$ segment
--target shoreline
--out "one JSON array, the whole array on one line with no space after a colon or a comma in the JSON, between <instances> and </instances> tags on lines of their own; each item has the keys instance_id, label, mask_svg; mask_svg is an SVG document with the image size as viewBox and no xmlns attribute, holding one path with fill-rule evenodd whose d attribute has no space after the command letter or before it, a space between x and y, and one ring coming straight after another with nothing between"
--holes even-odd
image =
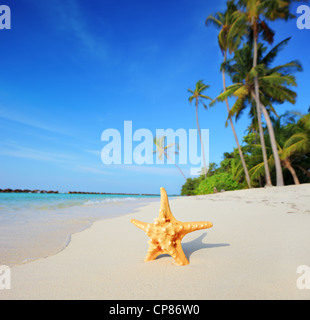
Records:
<instances>
[{"instance_id":1,"label":"shoreline","mask_svg":"<svg viewBox=\"0 0 310 320\"><path fill-rule=\"evenodd\" d=\"M30 258L24 261L14 265L10 267L13 268L17 266L26 265L24 264L30 263L41 260L42 259L46 259L53 256L58 254L66 249L70 244L72 240L72 237L86 230L91 228L92 226L98 222L111 219L115 219L122 216L126 216L126 215L131 213L132 212L128 213L124 213L114 217L103 217L97 220L93 221L89 221L89 224L86 226L81 228L80 230L74 231L69 234L68 233L68 238L62 248L53 253L49 253L48 255L40 257L34 258ZM149 205L147 204L140 204L142 205L137 205L133 210L133 212L139 211L139 209L143 207Z\"/></svg>"},{"instance_id":2,"label":"shoreline","mask_svg":"<svg viewBox=\"0 0 310 320\"><path fill-rule=\"evenodd\" d=\"M12 268L12 290L0 291L0 299L96 299L117 300L172 299L310 299L310 291L297 289L296 283L298 276L296 270L299 265L310 265L309 249L310 243L308 227L310 223L310 184L306 185L242 190L208 195L170 199L170 206L173 214L179 221L210 221L214 224L211 229L194 232L186 236L182 242L183 249L190 262L189 266L179 267L170 256L164 255L151 262L145 263L144 259L148 248L148 237L129 222L132 218L151 223L159 215L159 202L149 203L133 212L117 217L94 222L91 227L73 235L70 243L64 250L52 256L17 266Z\"/></svg>"},{"instance_id":3,"label":"shoreline","mask_svg":"<svg viewBox=\"0 0 310 320\"><path fill-rule=\"evenodd\" d=\"M25 247L19 255L14 249L15 243L12 249L8 249L8 254L2 247L2 253L0 250L0 265L6 265L12 268L16 266L22 265L50 257L59 253L66 249L72 240L72 236L91 228L94 223L111 218L115 218L134 212L140 208L150 203L158 201L156 198L148 197L144 198L140 198L135 201L112 203L97 204L90 207L85 205L77 206L72 206L56 210L56 212L50 211L55 215L64 215L63 221L58 222L53 220L47 222L47 228L43 230L47 233L43 235L41 230L39 235L45 244L38 249L33 249L35 248L38 235L36 236L37 230L28 227L29 230L33 229L34 234L23 238L28 242L29 248ZM42 213L38 212L34 212L34 217ZM48 212L44 212L43 214L51 214ZM11 227L7 225L7 229L11 229ZM27 250L28 256L24 255ZM51 230L49 225L53 226ZM72 214L72 218L68 217ZM67 223L68 227L64 227ZM25 233L31 233L29 231ZM61 231L58 230L60 227Z\"/></svg>"}]
</instances>

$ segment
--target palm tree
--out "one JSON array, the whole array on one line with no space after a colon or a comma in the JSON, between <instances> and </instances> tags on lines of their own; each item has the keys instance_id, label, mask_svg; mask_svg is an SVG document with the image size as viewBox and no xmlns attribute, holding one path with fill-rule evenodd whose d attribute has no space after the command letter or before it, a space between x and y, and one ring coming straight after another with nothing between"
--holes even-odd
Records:
<instances>
[{"instance_id":1,"label":"palm tree","mask_svg":"<svg viewBox=\"0 0 310 320\"><path fill-rule=\"evenodd\" d=\"M219 13L219 12L214 15L209 15L205 22L207 26L211 23L221 30L220 31L218 36L218 40L221 51L224 57L223 64L224 65L226 64L228 51L230 55L239 45L241 39L244 32L241 29L244 24L240 25L237 20L234 13L238 10L233 0L227 2L227 9L225 13ZM230 115L230 108L227 97L225 98L226 108L227 106L228 117L233 133L236 142L242 165L245 175L247 183L249 188L251 188L250 178L244 157L236 132L232 118ZM226 82L225 69L222 67L223 90L226 91Z\"/></svg>"},{"instance_id":2,"label":"palm tree","mask_svg":"<svg viewBox=\"0 0 310 320\"><path fill-rule=\"evenodd\" d=\"M195 90L188 89L188 91L192 94L189 98L189 100L190 104L193 100L195 100L196 112L196 119L199 136L200 140L203 158L204 166L204 170L205 180L207 177L207 169L206 165L205 156L202 139L201 134L198 117L198 106L200 102L202 103L205 109L207 109L207 107L205 103L204 104L204 99L208 99L212 101L212 99L208 96L204 95L203 92L210 87L210 86L203 84L203 80L199 80L196 84Z\"/></svg>"},{"instance_id":3,"label":"palm tree","mask_svg":"<svg viewBox=\"0 0 310 320\"><path fill-rule=\"evenodd\" d=\"M241 8L245 9L245 12L240 12L239 19L245 21L247 20L251 27L253 39L253 62L254 84L254 91L255 95L254 97L256 105L258 122L260 134L261 143L264 151L265 144L263 134L261 118L261 112L266 113L261 109L260 92L259 83L257 73L258 42L258 36L260 32L263 34L264 39L271 43L273 42L274 33L267 25L266 20L273 21L277 19L284 19L286 20L292 16L289 11L289 7L292 1L293 0L239 0L239 4ZM283 177L280 159L278 153L277 146L274 135L272 133L270 136L272 148L274 154L276 167L277 179L277 186L283 186L284 182ZM271 185L271 179L266 156L266 152L263 152L265 171L266 171L267 185Z\"/></svg>"},{"instance_id":4,"label":"palm tree","mask_svg":"<svg viewBox=\"0 0 310 320\"><path fill-rule=\"evenodd\" d=\"M264 164L263 159L262 148L261 144L257 141L257 133L256 129L248 133L244 138L245 144L244 149L246 153L248 166L250 167L249 173L251 177L251 183L256 186L263 187L263 183L261 178L265 176ZM266 142L266 151L269 156L270 150L268 140ZM261 167L259 168L259 172L256 172L256 166L261 163ZM273 165L268 161L269 167ZM255 107L253 109L255 112ZM257 128L257 121L256 126Z\"/></svg>"},{"instance_id":5,"label":"palm tree","mask_svg":"<svg viewBox=\"0 0 310 320\"><path fill-rule=\"evenodd\" d=\"M289 88L296 85L295 77L291 73L303 70L298 61L294 61L278 66L270 68L271 63L273 62L278 53L289 40L289 38L282 41L265 55L266 48L260 43L258 47L258 63L257 71L253 73L252 62L252 49L251 44L244 44L242 48L236 51L234 57L226 65L226 70L231 77L234 84L228 87L226 91L219 96L217 100L222 101L229 96L235 96L237 99L230 112L233 115L238 119L243 110L249 105L251 106L250 115L254 121L251 126L255 128L255 121L259 124L259 117L256 106L252 101L256 102L255 85L255 77L257 77L260 89L260 99L259 103L260 109L264 114L269 133L273 154L275 160L275 154L272 141L276 141L272 123L269 116L270 112L276 113L273 107L273 103L282 103L286 101L295 104L297 94ZM264 162L264 167L266 168L265 160L267 159L267 165L269 170L267 153L266 150L265 139L263 139L262 150ZM277 148L276 154L280 159ZM264 132L261 136L264 138ZM265 177L268 179L268 175Z\"/></svg>"},{"instance_id":6,"label":"palm tree","mask_svg":"<svg viewBox=\"0 0 310 320\"><path fill-rule=\"evenodd\" d=\"M299 184L299 180L295 171L292 165L291 157L297 156L304 156L305 154L310 153L310 112L301 118L295 125L288 125L285 127L280 127L282 132L285 138L281 154L281 159L284 166L286 168L290 171L293 177L295 184ZM309 172L301 167L298 167L309 176Z\"/></svg>"},{"instance_id":7,"label":"palm tree","mask_svg":"<svg viewBox=\"0 0 310 320\"><path fill-rule=\"evenodd\" d=\"M179 149L178 145L175 143L170 144L167 146L165 146L165 136L161 136L163 137L155 137L154 139L154 143L156 147L156 150L152 152L154 153L158 153L158 158L161 160L163 160L163 156L164 156L172 162L183 176L185 180L187 180L184 174L180 168L171 158L168 154L169 152L173 152L174 154L178 154L178 152L176 151L170 151L169 149L174 145Z\"/></svg>"},{"instance_id":8,"label":"palm tree","mask_svg":"<svg viewBox=\"0 0 310 320\"><path fill-rule=\"evenodd\" d=\"M300 183L298 176L294 167L294 162L296 158L298 159L302 157L306 154L310 152L310 114L304 115L297 123L293 122L282 125L282 121L283 117L286 117L286 113L277 119L272 121L275 129L276 139L278 146L279 154L282 165L286 169L291 173L293 180L296 185L299 185ZM261 174L262 163L258 163L256 166L251 169L253 178L260 174ZM270 167L274 167L275 162L272 154L271 154L268 161ZM302 171L307 172L307 169Z\"/></svg>"}]
</instances>

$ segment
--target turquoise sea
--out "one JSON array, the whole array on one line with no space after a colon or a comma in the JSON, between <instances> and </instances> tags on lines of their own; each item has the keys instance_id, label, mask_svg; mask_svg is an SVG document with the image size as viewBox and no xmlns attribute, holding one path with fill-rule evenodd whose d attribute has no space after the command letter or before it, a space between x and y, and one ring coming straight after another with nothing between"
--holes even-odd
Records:
<instances>
[{"instance_id":1,"label":"turquoise sea","mask_svg":"<svg viewBox=\"0 0 310 320\"><path fill-rule=\"evenodd\" d=\"M6 265L11 266L27 262L54 254L62 250L70 241L72 234L81 231L86 228L90 227L93 222L107 218L111 218L129 213L146 204L153 201L159 201L160 197L152 196L110 195L80 194L57 194L23 193L0 193L0 265Z\"/></svg>"}]
</instances>

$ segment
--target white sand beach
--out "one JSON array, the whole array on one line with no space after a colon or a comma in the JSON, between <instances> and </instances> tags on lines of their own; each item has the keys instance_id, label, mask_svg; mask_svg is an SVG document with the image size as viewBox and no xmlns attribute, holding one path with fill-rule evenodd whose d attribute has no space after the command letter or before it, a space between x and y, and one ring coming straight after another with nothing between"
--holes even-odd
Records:
<instances>
[{"instance_id":1,"label":"white sand beach","mask_svg":"<svg viewBox=\"0 0 310 320\"><path fill-rule=\"evenodd\" d=\"M178 266L170 256L164 255L151 262L144 263L144 259L148 248L148 238L144 232L129 222L132 218L152 223L159 213L159 202L154 202L128 215L96 222L88 229L73 235L70 244L58 254L11 268L11 290L0 290L0 299L155 299L285 299L310 299L310 289L298 289L297 280L301 275L296 272L299 265L310 266L310 184L305 185L267 188L227 192L210 195L178 198L170 200L171 211L179 221L209 221L213 223L213 228L190 233L182 240L182 246L190 264L186 266Z\"/></svg>"}]
</instances>

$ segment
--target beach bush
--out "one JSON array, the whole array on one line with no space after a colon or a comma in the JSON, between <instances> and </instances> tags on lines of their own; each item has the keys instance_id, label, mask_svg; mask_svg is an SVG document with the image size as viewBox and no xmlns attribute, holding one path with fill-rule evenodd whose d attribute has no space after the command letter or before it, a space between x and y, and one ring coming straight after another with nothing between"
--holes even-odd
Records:
<instances>
[{"instance_id":1,"label":"beach bush","mask_svg":"<svg viewBox=\"0 0 310 320\"><path fill-rule=\"evenodd\" d=\"M226 191L238 190L242 189L242 186L236 181L234 179L232 174L227 172L221 172L201 181L196 191L196 194L209 194L214 193L215 187L217 191L225 190Z\"/></svg>"},{"instance_id":2,"label":"beach bush","mask_svg":"<svg viewBox=\"0 0 310 320\"><path fill-rule=\"evenodd\" d=\"M202 177L198 177L200 178L188 178L185 184L182 186L181 195L197 195L197 190L201 181L202 181Z\"/></svg>"}]
</instances>

